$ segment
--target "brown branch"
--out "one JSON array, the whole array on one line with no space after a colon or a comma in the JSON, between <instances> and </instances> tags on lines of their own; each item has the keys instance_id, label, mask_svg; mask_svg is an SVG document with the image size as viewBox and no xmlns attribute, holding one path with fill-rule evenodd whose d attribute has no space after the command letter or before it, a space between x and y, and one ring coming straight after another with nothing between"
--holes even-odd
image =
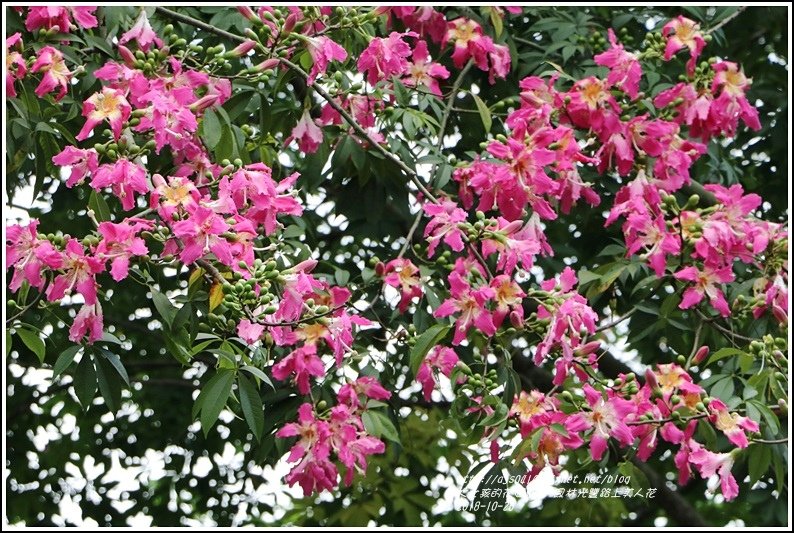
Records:
<instances>
[{"instance_id":1,"label":"brown branch","mask_svg":"<svg viewBox=\"0 0 794 533\"><path fill-rule=\"evenodd\" d=\"M739 16L748 6L739 6L735 12L725 18L713 27L705 31L704 34L708 35L720 29L735 18Z\"/></svg>"}]
</instances>

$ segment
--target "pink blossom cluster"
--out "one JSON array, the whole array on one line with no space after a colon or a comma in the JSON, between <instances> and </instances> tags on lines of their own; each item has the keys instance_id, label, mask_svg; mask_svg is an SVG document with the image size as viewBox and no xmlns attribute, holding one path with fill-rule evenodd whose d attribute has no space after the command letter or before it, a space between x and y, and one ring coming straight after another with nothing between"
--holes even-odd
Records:
<instances>
[{"instance_id":1,"label":"pink blossom cluster","mask_svg":"<svg viewBox=\"0 0 794 533\"><path fill-rule=\"evenodd\" d=\"M587 441L593 461L602 460L611 439L621 447L636 447L639 460L647 460L658 444L660 439L679 448L673 459L679 471L679 484L686 484L694 468L705 478L716 474L720 477L723 496L729 501L738 495L738 486L730 471L735 454L711 452L693 438L697 424L710 424L738 448L746 448L749 443L747 435L760 429L756 422L729 410L721 400L714 398L706 400L703 388L692 382L691 376L677 364L663 364L647 371L645 383L636 391L629 391L634 379L620 374L618 385L599 391L588 383L582 385L583 403L574 402L573 410L569 407L571 400L560 399L559 395L546 395L536 390L522 391L515 399L509 415L516 419L521 437L528 438L539 432L536 446L525 454L531 465L528 478L532 479L548 464L557 475L561 469L558 458L567 451L579 448Z\"/></svg>"}]
</instances>

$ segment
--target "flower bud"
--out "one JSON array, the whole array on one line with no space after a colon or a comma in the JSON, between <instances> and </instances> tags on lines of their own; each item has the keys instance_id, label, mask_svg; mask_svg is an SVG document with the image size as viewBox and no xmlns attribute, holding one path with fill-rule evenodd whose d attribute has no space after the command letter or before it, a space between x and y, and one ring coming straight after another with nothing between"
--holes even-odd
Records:
<instances>
[{"instance_id":1,"label":"flower bud","mask_svg":"<svg viewBox=\"0 0 794 533\"><path fill-rule=\"evenodd\" d=\"M659 388L657 378L655 372L649 368L645 372L645 376L646 384L654 390Z\"/></svg>"},{"instance_id":2,"label":"flower bud","mask_svg":"<svg viewBox=\"0 0 794 533\"><path fill-rule=\"evenodd\" d=\"M699 364L705 361L709 354L709 346L701 346L696 353L693 359L693 364Z\"/></svg>"}]
</instances>

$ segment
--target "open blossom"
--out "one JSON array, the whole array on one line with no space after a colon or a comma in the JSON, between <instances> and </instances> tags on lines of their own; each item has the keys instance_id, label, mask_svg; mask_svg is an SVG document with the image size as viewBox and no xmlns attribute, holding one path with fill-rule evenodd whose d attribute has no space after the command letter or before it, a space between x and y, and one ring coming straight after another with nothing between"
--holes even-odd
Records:
<instances>
[{"instance_id":1,"label":"open blossom","mask_svg":"<svg viewBox=\"0 0 794 533\"><path fill-rule=\"evenodd\" d=\"M100 92L95 93L83 103L82 114L87 120L75 138L79 140L85 140L96 126L105 120L109 123L115 139L119 140L123 123L130 117L131 107L121 92L110 88L105 88Z\"/></svg>"},{"instance_id":2,"label":"open blossom","mask_svg":"<svg viewBox=\"0 0 794 533\"><path fill-rule=\"evenodd\" d=\"M550 310L543 306L538 309L538 318L550 320L547 332L542 341L537 346L534 359L536 364L540 364L555 345L562 348L563 356L557 359L555 371L555 384L563 382L569 368L573 368L581 377L579 365L574 365L575 356L579 355L574 351L582 342L582 330L591 334L595 332L597 319L597 315L589 306L586 299L575 291L574 287L578 282L575 272L570 267L566 267L560 275L559 280L553 279L546 280L541 285L542 290L553 291L554 296L563 300L561 304ZM593 355L592 353L582 355Z\"/></svg>"},{"instance_id":3,"label":"open blossom","mask_svg":"<svg viewBox=\"0 0 794 533\"><path fill-rule=\"evenodd\" d=\"M188 210L190 216L173 224L172 228L175 236L182 241L183 247L179 256L181 261L186 264L190 264L204 255L211 252L224 264L229 265L233 264L233 258L230 243L221 235L230 229L225 220L211 209L200 204Z\"/></svg>"},{"instance_id":4,"label":"open blossom","mask_svg":"<svg viewBox=\"0 0 794 533\"><path fill-rule=\"evenodd\" d=\"M304 395L309 394L311 388L310 377L321 377L325 375L325 368L320 358L318 357L315 344L308 343L303 346L296 349L273 366L272 373L273 377L279 380L284 380L293 375L299 392Z\"/></svg>"},{"instance_id":5,"label":"open blossom","mask_svg":"<svg viewBox=\"0 0 794 533\"><path fill-rule=\"evenodd\" d=\"M445 199L438 204L427 203L423 205L424 213L432 217L425 228L424 235L429 243L428 250L428 257L432 257L438 244L442 240L456 252L462 251L464 247L463 238L463 232L458 227L458 223L466 221L466 212L455 204L453 200Z\"/></svg>"},{"instance_id":6,"label":"open blossom","mask_svg":"<svg viewBox=\"0 0 794 533\"><path fill-rule=\"evenodd\" d=\"M750 418L742 416L734 412L730 412L725 404L720 399L713 399L707 408L711 414L710 418L717 429L723 432L729 441L740 448L745 448L749 445L746 432L758 432L759 428L758 424Z\"/></svg>"},{"instance_id":7,"label":"open blossom","mask_svg":"<svg viewBox=\"0 0 794 533\"><path fill-rule=\"evenodd\" d=\"M307 41L307 49L313 61L312 67L309 73L308 83L312 83L316 78L318 74L325 74L328 64L332 61L345 61L347 58L347 53L344 48L329 38L324 36L318 37L304 37Z\"/></svg>"},{"instance_id":8,"label":"open blossom","mask_svg":"<svg viewBox=\"0 0 794 533\"><path fill-rule=\"evenodd\" d=\"M674 274L676 279L694 282L695 286L689 286L684 292L679 308L688 309L699 303L707 295L711 304L721 315L726 317L730 315L730 310L722 290L718 287L718 283L727 283L735 280L731 265L717 268L707 265L701 270L694 266L685 267Z\"/></svg>"},{"instance_id":9,"label":"open blossom","mask_svg":"<svg viewBox=\"0 0 794 533\"><path fill-rule=\"evenodd\" d=\"M237 329L238 336L249 344L254 344L261 338L265 330L265 326L256 323L252 323L249 319L242 319L239 323Z\"/></svg>"},{"instance_id":10,"label":"open blossom","mask_svg":"<svg viewBox=\"0 0 794 533\"><path fill-rule=\"evenodd\" d=\"M400 293L400 301L398 305L398 310L402 313L406 312L411 302L415 298L420 298L423 294L421 281L419 270L410 260L403 258L398 258L388 262L385 266L384 273L384 283L397 289Z\"/></svg>"},{"instance_id":11,"label":"open blossom","mask_svg":"<svg viewBox=\"0 0 794 533\"><path fill-rule=\"evenodd\" d=\"M30 70L31 73L42 72L43 74L42 79L34 92L40 98L58 88L58 92L55 98L56 102L66 95L70 81L73 75L68 69L65 63L63 55L60 51L50 46L45 46L39 50L36 60Z\"/></svg>"},{"instance_id":12,"label":"open blossom","mask_svg":"<svg viewBox=\"0 0 794 533\"><path fill-rule=\"evenodd\" d=\"M447 30L447 22L444 14L429 6L394 6L390 7L377 8L380 10L389 10L391 14L395 15L404 23L406 27L416 32L424 38L428 37L436 43L441 44L446 36Z\"/></svg>"},{"instance_id":13,"label":"open blossom","mask_svg":"<svg viewBox=\"0 0 794 533\"><path fill-rule=\"evenodd\" d=\"M307 108L302 114L301 118L293 129L285 144L289 144L292 140L296 141L300 150L307 154L315 153L323 141L323 134L322 130L311 116L310 112Z\"/></svg>"},{"instance_id":14,"label":"open blossom","mask_svg":"<svg viewBox=\"0 0 794 533\"><path fill-rule=\"evenodd\" d=\"M15 81L24 77L27 72L27 65L24 58L20 52L13 49L18 43L21 49L22 44L20 32L17 32L7 38L5 43L6 51L5 83L8 97L17 97L14 85Z\"/></svg>"},{"instance_id":15,"label":"open blossom","mask_svg":"<svg viewBox=\"0 0 794 533\"><path fill-rule=\"evenodd\" d=\"M48 240L38 238L37 228L39 224L38 220L31 220L27 226L13 225L6 227L6 268L14 268L12 280L8 287L11 291L16 292L25 280L33 287L41 288L45 282L41 274L48 268L54 268L60 265L61 255Z\"/></svg>"},{"instance_id":16,"label":"open blossom","mask_svg":"<svg viewBox=\"0 0 794 533\"><path fill-rule=\"evenodd\" d=\"M591 76L580 80L574 83L570 91L565 94L567 101L565 117L569 119L575 126L596 131L602 138L609 137L612 131L603 131L605 126L620 123L613 118L619 117L621 112L616 100L609 90L609 83ZM607 123L609 117L614 119Z\"/></svg>"},{"instance_id":17,"label":"open blossom","mask_svg":"<svg viewBox=\"0 0 794 533\"><path fill-rule=\"evenodd\" d=\"M436 386L435 371L449 377L452 371L460 359L452 348L440 346L434 346L427 355L417 371L416 379L422 386L425 399L429 401Z\"/></svg>"},{"instance_id":18,"label":"open blossom","mask_svg":"<svg viewBox=\"0 0 794 533\"><path fill-rule=\"evenodd\" d=\"M590 410L584 413L585 419L594 430L590 438L590 449L593 460L600 461L606 449L609 437L615 437L623 446L630 445L634 440L634 435L626 424L626 419L634 410L631 402L609 393L606 398L588 384L584 384L583 390Z\"/></svg>"},{"instance_id":19,"label":"open blossom","mask_svg":"<svg viewBox=\"0 0 794 533\"><path fill-rule=\"evenodd\" d=\"M433 94L440 97L441 93L438 80L447 79L451 73L441 64L430 61L427 45L425 41L421 40L416 43L412 56L413 63L410 63L406 77L402 79L403 84L410 87L418 87L422 86L426 88Z\"/></svg>"},{"instance_id":20,"label":"open blossom","mask_svg":"<svg viewBox=\"0 0 794 533\"><path fill-rule=\"evenodd\" d=\"M734 462L734 455L731 453L714 453L698 445L694 441L691 443L695 446L689 456L689 461L695 465L703 478L708 478L718 474L720 481L721 491L726 501L734 499L738 494L738 485L734 477L731 472Z\"/></svg>"},{"instance_id":21,"label":"open blossom","mask_svg":"<svg viewBox=\"0 0 794 533\"><path fill-rule=\"evenodd\" d=\"M119 40L120 45L125 44L131 40L136 40L140 49L146 52L153 43L159 47L163 47L163 42L156 34L152 28L145 10L141 8L140 14L132 28L123 34Z\"/></svg>"},{"instance_id":22,"label":"open blossom","mask_svg":"<svg viewBox=\"0 0 794 533\"><path fill-rule=\"evenodd\" d=\"M581 447L585 443L579 434L588 428L586 420L579 414L567 415L559 410L550 414L548 421L549 425L553 424L563 426L564 432L545 426L538 430L541 432L536 451L530 451L527 457L532 466L527 476L527 482L533 479L548 465L556 477L561 472L562 466L559 461L561 455L567 451Z\"/></svg>"},{"instance_id":23,"label":"open blossom","mask_svg":"<svg viewBox=\"0 0 794 533\"><path fill-rule=\"evenodd\" d=\"M146 172L144 168L126 159L120 159L116 162L102 165L94 172L90 185L98 191L105 187L110 187L114 194L121 200L122 206L126 211L135 208L135 193L144 194L148 192L150 187L146 179Z\"/></svg>"},{"instance_id":24,"label":"open blossom","mask_svg":"<svg viewBox=\"0 0 794 533\"><path fill-rule=\"evenodd\" d=\"M511 63L509 48L503 45L496 45L489 36L483 34L481 26L473 20L461 17L448 23L448 28L446 38L446 42L453 42L454 49L451 57L456 68L462 68L470 58L480 70L489 72L489 82L493 84L496 77L505 78L509 72Z\"/></svg>"},{"instance_id":25,"label":"open blossom","mask_svg":"<svg viewBox=\"0 0 794 533\"><path fill-rule=\"evenodd\" d=\"M83 337L88 337L86 341L90 344L101 339L103 335L103 318L102 307L98 301L93 304L84 304L76 316L72 325L69 330L69 340L76 343L81 341Z\"/></svg>"},{"instance_id":26,"label":"open blossom","mask_svg":"<svg viewBox=\"0 0 794 533\"><path fill-rule=\"evenodd\" d=\"M509 414L518 418L521 436L525 438L538 428L544 426L550 425L551 414L557 411L559 401L552 397L547 396L537 390L533 390L529 392L522 390L514 400L511 408Z\"/></svg>"},{"instance_id":27,"label":"open blossom","mask_svg":"<svg viewBox=\"0 0 794 533\"><path fill-rule=\"evenodd\" d=\"M385 389L376 378L369 376L362 376L352 382L347 383L340 388L337 394L338 403L346 405L355 410L361 406L360 397L377 400L388 400L391 396L391 392Z\"/></svg>"},{"instance_id":28,"label":"open blossom","mask_svg":"<svg viewBox=\"0 0 794 533\"><path fill-rule=\"evenodd\" d=\"M138 105L145 106L146 113L140 118L139 124L135 127L135 131L144 131L153 130L154 135L156 154L166 145L170 145L175 150L181 150L190 142L198 126L196 116L193 110L189 107L194 100L194 89L190 86L183 86L167 90L153 89L140 96ZM213 103L217 100L213 98Z\"/></svg>"},{"instance_id":29,"label":"open blossom","mask_svg":"<svg viewBox=\"0 0 794 533\"><path fill-rule=\"evenodd\" d=\"M610 72L607 79L607 83L620 88L633 99L637 97L639 90L639 84L642 73L640 64L636 55L626 51L622 45L618 43L614 32L610 27L608 34L611 47L607 51L597 55L594 58L595 63L609 68Z\"/></svg>"},{"instance_id":30,"label":"open blossom","mask_svg":"<svg viewBox=\"0 0 794 533\"><path fill-rule=\"evenodd\" d=\"M364 430L363 423L358 415L352 413L349 407L345 405L337 405L331 409L329 424L331 436L329 441L339 460L346 468L344 483L349 486L352 482L355 471L365 473L367 466L367 456L385 452L385 444L380 440L368 434Z\"/></svg>"},{"instance_id":31,"label":"open blossom","mask_svg":"<svg viewBox=\"0 0 794 533\"><path fill-rule=\"evenodd\" d=\"M751 82L739 68L735 62L720 61L712 65L715 75L712 84L712 93L720 92L711 105L709 112L710 119L728 136L735 136L739 118L750 128L757 131L761 128L757 109L749 103L745 94L750 86Z\"/></svg>"},{"instance_id":32,"label":"open blossom","mask_svg":"<svg viewBox=\"0 0 794 533\"><path fill-rule=\"evenodd\" d=\"M453 339L453 344L458 345L464 340L469 329L475 327L487 336L492 336L496 331L492 313L486 309L485 304L496 295L491 287L484 286L474 289L458 273L453 271L448 277L451 297L443 302L432 314L437 318L441 318L460 313L455 322L455 333Z\"/></svg>"},{"instance_id":33,"label":"open blossom","mask_svg":"<svg viewBox=\"0 0 794 533\"><path fill-rule=\"evenodd\" d=\"M137 256L144 256L148 254L148 249L143 239L137 235L141 229L152 227L150 222L137 222L132 218L119 223L105 222L99 223L98 230L102 238L95 250L95 255L103 260L111 260L111 275L116 282L126 278L128 274L130 258Z\"/></svg>"},{"instance_id":34,"label":"open blossom","mask_svg":"<svg viewBox=\"0 0 794 533\"><path fill-rule=\"evenodd\" d=\"M51 29L56 27L60 33L70 33L70 15L74 18L75 22L80 26L87 29L97 27L98 23L97 19L94 13L98 6L72 6L68 7L50 6L45 6L41 7L29 7L25 23L26 28L29 32L39 28Z\"/></svg>"},{"instance_id":35,"label":"open blossom","mask_svg":"<svg viewBox=\"0 0 794 533\"><path fill-rule=\"evenodd\" d=\"M150 207L157 209L163 219L170 219L175 212L197 205L200 195L192 181L184 177L170 176L166 179L156 173L152 178L154 189L150 195Z\"/></svg>"},{"instance_id":36,"label":"open blossom","mask_svg":"<svg viewBox=\"0 0 794 533\"><path fill-rule=\"evenodd\" d=\"M544 251L540 239L539 228L536 224L539 220L535 213L524 225L522 220L509 221L502 217L497 218L498 228L488 233L482 243L482 255L487 258L494 253L498 253L497 268L509 276L519 264L523 269L528 270L532 268L536 256Z\"/></svg>"},{"instance_id":37,"label":"open blossom","mask_svg":"<svg viewBox=\"0 0 794 533\"><path fill-rule=\"evenodd\" d=\"M69 239L66 244L64 252L61 254L60 263L56 268L62 273L55 278L46 293L49 301L58 301L75 290L83 296L86 304L94 304L97 300L97 284L95 276L105 269L103 260L86 254L82 245L76 239Z\"/></svg>"},{"instance_id":38,"label":"open blossom","mask_svg":"<svg viewBox=\"0 0 794 533\"><path fill-rule=\"evenodd\" d=\"M680 236L667 228L663 215L652 218L649 214L639 213L630 213L623 228L627 249L627 255L631 256L641 251L658 278L663 276L666 268L668 255L676 255L680 253L681 245Z\"/></svg>"},{"instance_id":39,"label":"open blossom","mask_svg":"<svg viewBox=\"0 0 794 533\"><path fill-rule=\"evenodd\" d=\"M287 461L291 463L298 462L287 475L286 480L289 486L299 484L303 490L305 496L324 490L332 491L337 484L338 471L335 465L329 460L331 449L330 444L331 430L327 421L317 419L311 404L305 403L298 408L298 421L287 424L276 433L277 438L299 437L291 449Z\"/></svg>"},{"instance_id":40,"label":"open blossom","mask_svg":"<svg viewBox=\"0 0 794 533\"><path fill-rule=\"evenodd\" d=\"M687 63L687 71L691 77L694 72L695 65L706 44L698 23L682 16L679 16L666 23L662 29L662 34L667 40L664 55L664 60L670 60L677 52L683 48L687 48L690 53L690 59Z\"/></svg>"},{"instance_id":41,"label":"open blossom","mask_svg":"<svg viewBox=\"0 0 794 533\"><path fill-rule=\"evenodd\" d=\"M80 149L73 146L66 146L61 152L52 157L52 162L57 165L62 166L69 166L71 169L70 175L66 182L66 187L72 187L82 182L86 176L96 171L98 167L98 153L93 149Z\"/></svg>"},{"instance_id":42,"label":"open blossom","mask_svg":"<svg viewBox=\"0 0 794 533\"><path fill-rule=\"evenodd\" d=\"M394 76L401 76L407 72L409 64L407 59L411 54L411 46L402 39L405 37L417 37L416 33L410 31L405 33L391 32L387 38L373 38L366 49L360 55L357 64L358 70L366 73L367 81L373 85L383 80L387 80Z\"/></svg>"},{"instance_id":43,"label":"open blossom","mask_svg":"<svg viewBox=\"0 0 794 533\"><path fill-rule=\"evenodd\" d=\"M493 300L495 304L493 315L493 319L494 323L497 328L501 326L505 318L509 313L511 322L516 327L522 326L524 315L522 303L525 294L517 283L513 281L510 276L502 274L494 277L491 281L490 285L494 292Z\"/></svg>"}]
</instances>

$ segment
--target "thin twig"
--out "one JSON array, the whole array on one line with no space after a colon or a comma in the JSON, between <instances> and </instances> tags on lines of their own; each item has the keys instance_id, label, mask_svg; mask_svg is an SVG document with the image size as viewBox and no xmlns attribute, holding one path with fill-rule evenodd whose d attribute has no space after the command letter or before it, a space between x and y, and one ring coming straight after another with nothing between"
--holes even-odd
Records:
<instances>
[{"instance_id":1,"label":"thin twig","mask_svg":"<svg viewBox=\"0 0 794 533\"><path fill-rule=\"evenodd\" d=\"M704 34L707 35L712 33L720 29L732 20L740 15L748 6L739 6L735 12L725 18L713 27L705 31Z\"/></svg>"},{"instance_id":2,"label":"thin twig","mask_svg":"<svg viewBox=\"0 0 794 533\"><path fill-rule=\"evenodd\" d=\"M616 319L611 322L597 328L596 327L595 333L596 333L610 329L616 326L631 317L637 310L636 306L622 316Z\"/></svg>"},{"instance_id":3,"label":"thin twig","mask_svg":"<svg viewBox=\"0 0 794 533\"><path fill-rule=\"evenodd\" d=\"M731 330L726 328L718 323L715 319L707 316L699 310L695 310L699 317L724 334L729 336L734 339L742 340L746 342L752 342L758 339L756 339L744 336L736 333Z\"/></svg>"},{"instance_id":4,"label":"thin twig","mask_svg":"<svg viewBox=\"0 0 794 533\"><path fill-rule=\"evenodd\" d=\"M783 444L787 443L789 439L787 437L785 438L775 439L771 440L759 439L750 439L750 441L754 443L767 444Z\"/></svg>"}]
</instances>

